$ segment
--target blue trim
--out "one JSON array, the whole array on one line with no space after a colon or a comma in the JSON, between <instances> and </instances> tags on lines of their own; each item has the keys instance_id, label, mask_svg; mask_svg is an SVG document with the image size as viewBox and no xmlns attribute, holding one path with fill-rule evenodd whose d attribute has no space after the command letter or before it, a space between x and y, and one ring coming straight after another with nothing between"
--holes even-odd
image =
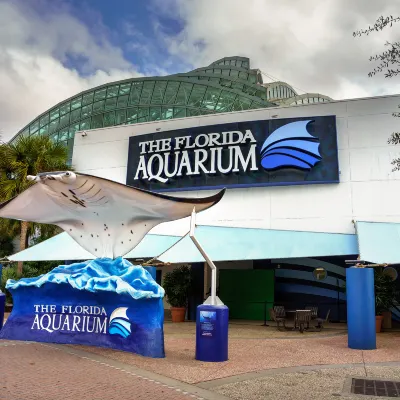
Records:
<instances>
[{"instance_id":1,"label":"blue trim","mask_svg":"<svg viewBox=\"0 0 400 400\"><path fill-rule=\"evenodd\" d=\"M239 184L233 184L210 186L188 187L183 188L165 189L152 189L153 192L161 193L166 192L172 192L208 190L224 189L225 188L229 189L238 188L260 187L275 186L296 186L300 185L323 184L337 184L341 182L338 180L330 181L312 181L290 182L264 183Z\"/></svg>"}]
</instances>

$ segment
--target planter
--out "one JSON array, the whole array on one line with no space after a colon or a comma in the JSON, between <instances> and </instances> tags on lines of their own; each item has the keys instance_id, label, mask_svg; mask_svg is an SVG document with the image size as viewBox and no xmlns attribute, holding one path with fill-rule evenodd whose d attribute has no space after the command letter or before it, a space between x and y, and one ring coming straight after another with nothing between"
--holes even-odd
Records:
<instances>
[{"instance_id":1,"label":"planter","mask_svg":"<svg viewBox=\"0 0 400 400\"><path fill-rule=\"evenodd\" d=\"M384 317L383 322L382 328L385 330L387 329L391 329L392 327L392 315L391 311L386 311L382 313L383 317Z\"/></svg>"},{"instance_id":2,"label":"planter","mask_svg":"<svg viewBox=\"0 0 400 400\"><path fill-rule=\"evenodd\" d=\"M172 322L184 322L185 320L186 308L184 307L171 307L171 312Z\"/></svg>"},{"instance_id":3,"label":"planter","mask_svg":"<svg viewBox=\"0 0 400 400\"><path fill-rule=\"evenodd\" d=\"M382 324L383 320L383 316L382 315L378 315L377 317L376 315L376 332L379 333L381 332Z\"/></svg>"}]
</instances>

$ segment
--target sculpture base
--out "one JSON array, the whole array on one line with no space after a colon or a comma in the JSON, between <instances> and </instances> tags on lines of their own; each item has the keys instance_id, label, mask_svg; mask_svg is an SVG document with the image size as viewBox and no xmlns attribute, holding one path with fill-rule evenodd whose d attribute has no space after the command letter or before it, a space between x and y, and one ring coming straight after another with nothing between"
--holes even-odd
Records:
<instances>
[{"instance_id":1,"label":"sculpture base","mask_svg":"<svg viewBox=\"0 0 400 400\"><path fill-rule=\"evenodd\" d=\"M118 290L114 291L101 290L99 285L103 282L106 288L109 279L117 280L117 288L127 283L114 274L107 279L104 275L96 281L97 289L92 291L82 289L78 289L67 283L57 283L47 282L38 287L30 284L39 278L23 279L20 285L11 282L9 289L13 297L14 305L12 312L0 333L0 339L87 345L111 348L136 353L144 356L157 358L165 357L163 329L164 313L162 297L144 297L145 293L150 296L152 292L142 290L143 296L137 299L126 293L118 293ZM132 288L136 285L157 285L143 268L129 263L128 272L134 271L133 275L142 278L129 282ZM74 271L74 266L83 264L74 264L62 267L69 272ZM61 266L47 274L54 277ZM77 274L68 274L76 278ZM137 288L135 293L141 292Z\"/></svg>"}]
</instances>

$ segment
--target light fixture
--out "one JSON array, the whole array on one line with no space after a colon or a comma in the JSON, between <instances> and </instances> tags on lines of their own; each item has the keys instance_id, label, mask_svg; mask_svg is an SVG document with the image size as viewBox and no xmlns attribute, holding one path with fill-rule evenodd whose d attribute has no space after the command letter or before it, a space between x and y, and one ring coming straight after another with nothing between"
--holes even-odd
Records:
<instances>
[{"instance_id":1,"label":"light fixture","mask_svg":"<svg viewBox=\"0 0 400 400\"><path fill-rule=\"evenodd\" d=\"M278 114L274 114L276 115L272 115L271 118L277 118L278 116Z\"/></svg>"},{"instance_id":2,"label":"light fixture","mask_svg":"<svg viewBox=\"0 0 400 400\"><path fill-rule=\"evenodd\" d=\"M83 131L81 135L83 136L81 137L86 137L87 136L87 132L85 131Z\"/></svg>"}]
</instances>

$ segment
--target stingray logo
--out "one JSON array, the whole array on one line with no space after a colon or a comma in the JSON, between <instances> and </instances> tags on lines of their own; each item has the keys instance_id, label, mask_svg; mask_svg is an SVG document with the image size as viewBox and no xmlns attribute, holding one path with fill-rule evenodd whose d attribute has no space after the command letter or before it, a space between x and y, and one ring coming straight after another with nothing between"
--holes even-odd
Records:
<instances>
[{"instance_id":1,"label":"stingray logo","mask_svg":"<svg viewBox=\"0 0 400 400\"><path fill-rule=\"evenodd\" d=\"M127 315L127 307L122 307L115 309L112 313L110 317L109 328L109 335L118 335L123 338L127 338L131 333L131 323Z\"/></svg>"},{"instance_id":2,"label":"stingray logo","mask_svg":"<svg viewBox=\"0 0 400 400\"><path fill-rule=\"evenodd\" d=\"M319 152L319 139L309 134L306 127L313 120L306 120L289 123L275 130L265 141L261 149L261 165L266 171L284 168L294 168L304 170L310 170L317 163L321 160L321 156Z\"/></svg>"}]
</instances>

